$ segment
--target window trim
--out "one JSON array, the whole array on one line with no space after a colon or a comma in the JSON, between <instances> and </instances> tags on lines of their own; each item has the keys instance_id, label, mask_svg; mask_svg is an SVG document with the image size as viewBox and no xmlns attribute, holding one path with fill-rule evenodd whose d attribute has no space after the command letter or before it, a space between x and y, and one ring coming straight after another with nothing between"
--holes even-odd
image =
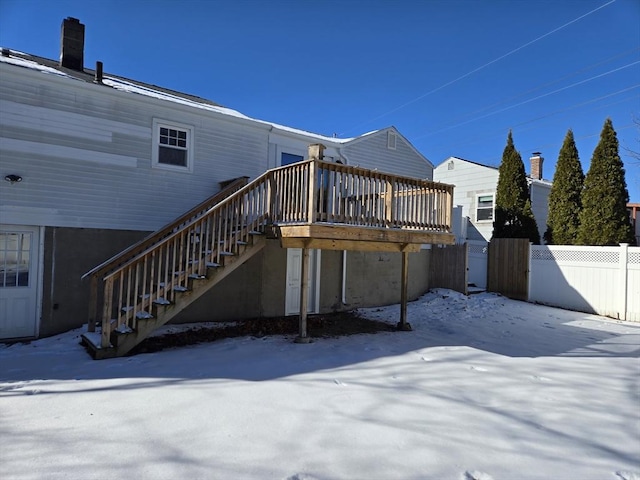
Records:
<instances>
[{"instance_id":1,"label":"window trim","mask_svg":"<svg viewBox=\"0 0 640 480\"><path fill-rule=\"evenodd\" d=\"M489 223L494 221L495 215L495 192L487 192L483 193L476 194L475 215L476 222L483 223ZM488 210L488 207L480 207L480 197L492 197L491 214L491 219L487 219L481 220L478 219L478 212L480 209L484 210Z\"/></svg>"},{"instance_id":2,"label":"window trim","mask_svg":"<svg viewBox=\"0 0 640 480\"><path fill-rule=\"evenodd\" d=\"M192 125L188 125L175 122L157 119L153 119L152 144L152 167L155 168L177 172L189 173L193 173L194 128ZM160 131L161 128L166 128L174 130L184 131L187 133L186 150L186 166L166 164L159 161Z\"/></svg>"}]
</instances>

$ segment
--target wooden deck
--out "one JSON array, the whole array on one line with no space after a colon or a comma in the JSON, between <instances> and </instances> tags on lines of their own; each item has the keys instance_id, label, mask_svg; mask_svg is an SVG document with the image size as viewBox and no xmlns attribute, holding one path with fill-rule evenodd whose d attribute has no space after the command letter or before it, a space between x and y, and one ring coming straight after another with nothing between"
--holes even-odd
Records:
<instances>
[{"instance_id":1,"label":"wooden deck","mask_svg":"<svg viewBox=\"0 0 640 480\"><path fill-rule=\"evenodd\" d=\"M280 239L283 248L303 248L302 278L305 283L309 249L350 250L399 252L403 255L403 282L401 328L406 329L406 290L409 252L418 252L423 244L453 244L455 239L451 229L453 186L430 181L394 175L320 160L323 151L310 146L310 160L270 170L247 185L245 180L236 182L157 232L86 274L91 280L91 294L88 330L93 333L97 322L101 325L99 349L113 348L114 335L132 335L140 329L138 324L154 318L166 310L178 305L184 308L187 304L182 297L192 289L194 280L205 284L213 271L218 278L224 277L225 259L236 257L228 265L242 264L242 256L254 251L255 235L273 235ZM303 283L301 290L301 341L306 341L306 289ZM207 288L211 288L216 282L212 280Z\"/></svg>"}]
</instances>

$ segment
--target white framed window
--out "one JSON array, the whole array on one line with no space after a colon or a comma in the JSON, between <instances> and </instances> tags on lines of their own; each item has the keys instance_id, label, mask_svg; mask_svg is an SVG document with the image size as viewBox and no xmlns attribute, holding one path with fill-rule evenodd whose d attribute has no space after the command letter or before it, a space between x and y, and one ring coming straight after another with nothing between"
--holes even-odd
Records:
<instances>
[{"instance_id":1,"label":"white framed window","mask_svg":"<svg viewBox=\"0 0 640 480\"><path fill-rule=\"evenodd\" d=\"M391 131L388 131L387 142L387 148L392 150L396 150L397 137L396 133Z\"/></svg>"},{"instance_id":2,"label":"white framed window","mask_svg":"<svg viewBox=\"0 0 640 480\"><path fill-rule=\"evenodd\" d=\"M494 215L494 193L484 194L477 195L476 200L476 221L480 222L485 221L493 221Z\"/></svg>"},{"instance_id":3,"label":"white framed window","mask_svg":"<svg viewBox=\"0 0 640 480\"><path fill-rule=\"evenodd\" d=\"M152 166L156 168L161 168L176 171L193 171L193 127L191 126L158 120L153 120L153 143Z\"/></svg>"}]
</instances>

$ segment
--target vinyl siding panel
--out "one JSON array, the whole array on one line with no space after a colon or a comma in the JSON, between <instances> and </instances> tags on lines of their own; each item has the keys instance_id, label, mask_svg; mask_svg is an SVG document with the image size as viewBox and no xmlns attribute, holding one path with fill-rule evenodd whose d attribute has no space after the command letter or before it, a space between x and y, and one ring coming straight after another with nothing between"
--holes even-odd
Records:
<instances>
[{"instance_id":1,"label":"vinyl siding panel","mask_svg":"<svg viewBox=\"0 0 640 480\"><path fill-rule=\"evenodd\" d=\"M268 128L221 118L216 113L166 102L66 78L59 78L0 63L0 106L9 113L0 120L0 154L4 171L22 175L23 183L12 185L4 181L0 186L0 214L3 223L150 231L160 227L219 189L218 182L241 176L256 177L268 167ZM169 171L152 167L152 126L154 118L192 126L194 134L194 173Z\"/></svg>"},{"instance_id":2,"label":"vinyl siding panel","mask_svg":"<svg viewBox=\"0 0 640 480\"><path fill-rule=\"evenodd\" d=\"M396 149L387 149L387 129L356 140L350 144L346 144L342 151L351 165L355 165L370 169L377 169L382 172L392 173L398 175L424 179L432 179L433 167L406 142L400 134L396 135Z\"/></svg>"},{"instance_id":3,"label":"vinyl siding panel","mask_svg":"<svg viewBox=\"0 0 640 480\"><path fill-rule=\"evenodd\" d=\"M536 220L541 239L542 240L547 227L548 209L548 199L550 192L551 186L549 185L537 183L533 181L530 187L530 195L533 214Z\"/></svg>"}]
</instances>

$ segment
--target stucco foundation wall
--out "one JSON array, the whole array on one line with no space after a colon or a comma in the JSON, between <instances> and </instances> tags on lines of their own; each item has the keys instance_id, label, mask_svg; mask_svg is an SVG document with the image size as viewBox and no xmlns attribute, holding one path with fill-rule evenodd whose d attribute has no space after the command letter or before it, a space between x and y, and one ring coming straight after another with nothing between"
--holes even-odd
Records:
<instances>
[{"instance_id":1,"label":"stucco foundation wall","mask_svg":"<svg viewBox=\"0 0 640 480\"><path fill-rule=\"evenodd\" d=\"M228 321L250 318L279 316L284 314L286 271L286 250L281 248L277 240L268 240L264 248L179 314L171 323L188 323L195 322Z\"/></svg>"},{"instance_id":2,"label":"stucco foundation wall","mask_svg":"<svg viewBox=\"0 0 640 480\"><path fill-rule=\"evenodd\" d=\"M45 229L45 251L43 281L43 297L40 336L48 336L82 326L87 321L89 292L89 281L80 279L84 273L146 236L149 232L50 227ZM172 323L182 323L235 320L260 317L274 317L284 315L285 307L287 250L280 247L279 240L268 240L264 248L177 316ZM343 251L321 251L321 262L319 300L320 313L324 313L397 303L400 299L401 271L401 253L347 252L346 273L346 303L342 303ZM409 299L415 299L429 288L429 249L410 254L409 281Z\"/></svg>"},{"instance_id":3,"label":"stucco foundation wall","mask_svg":"<svg viewBox=\"0 0 640 480\"><path fill-rule=\"evenodd\" d=\"M347 310L350 308L342 303L342 272L343 264L342 259L343 251L322 250L321 255L320 290L320 313L325 313Z\"/></svg>"},{"instance_id":4,"label":"stucco foundation wall","mask_svg":"<svg viewBox=\"0 0 640 480\"><path fill-rule=\"evenodd\" d=\"M347 252L347 272L346 307L351 308L381 306L400 302L401 296L401 277L402 255L398 253L358 252ZM429 270L430 250L421 250L419 253L409 253L409 268L408 299L413 301L429 289Z\"/></svg>"},{"instance_id":5,"label":"stucco foundation wall","mask_svg":"<svg viewBox=\"0 0 640 480\"><path fill-rule=\"evenodd\" d=\"M40 336L49 336L79 327L87 321L89 305L89 279L81 280L82 275L127 247L148 235L148 232L121 230L91 229L59 227L46 227L44 242L42 309L40 327Z\"/></svg>"}]
</instances>

